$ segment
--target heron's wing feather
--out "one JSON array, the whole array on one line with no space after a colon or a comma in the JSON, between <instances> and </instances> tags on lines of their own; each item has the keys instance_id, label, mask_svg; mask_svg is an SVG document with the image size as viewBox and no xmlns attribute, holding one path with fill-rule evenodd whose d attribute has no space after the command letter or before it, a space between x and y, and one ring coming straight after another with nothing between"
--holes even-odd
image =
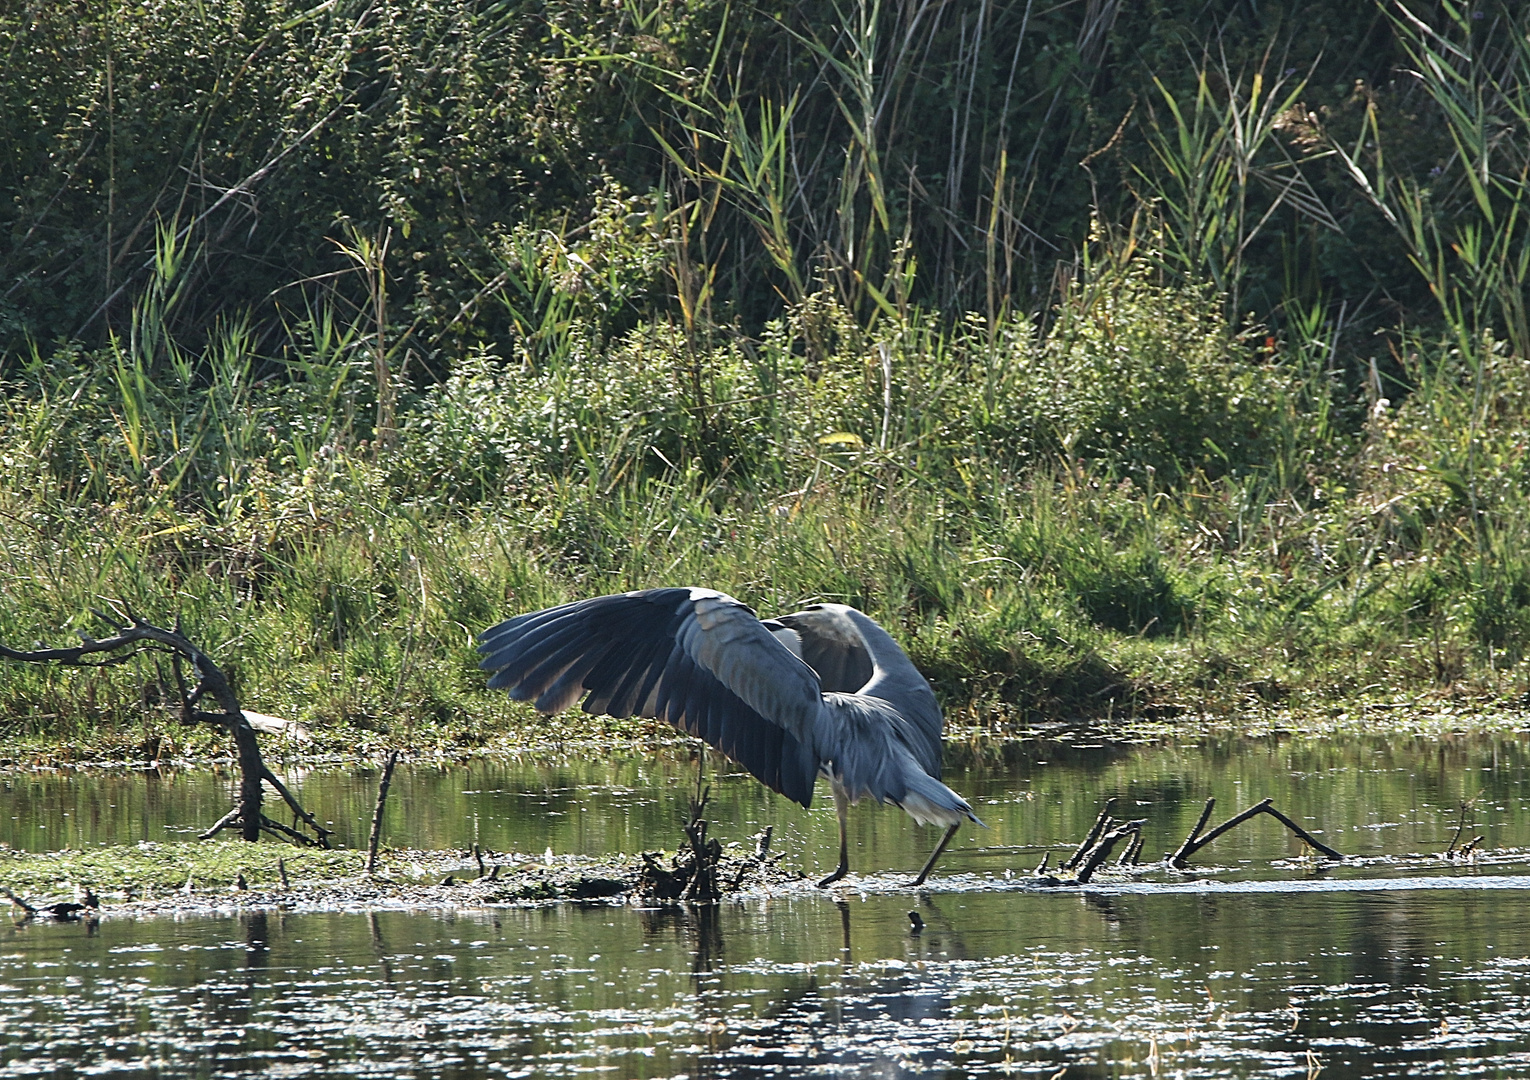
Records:
<instances>
[{"instance_id":1,"label":"heron's wing feather","mask_svg":"<svg viewBox=\"0 0 1530 1080\"><path fill-rule=\"evenodd\" d=\"M776 620L800 634L803 659L818 671L826 692L855 693L888 701L902 722L894 726L899 737L929 775L938 779L941 773L943 716L932 688L899 645L878 623L853 607L835 604L819 604Z\"/></svg>"},{"instance_id":2,"label":"heron's wing feather","mask_svg":"<svg viewBox=\"0 0 1530 1080\"><path fill-rule=\"evenodd\" d=\"M952 826L964 818L979 821L968 802L930 773L917 754L919 741L898 709L884 698L858 694L826 693L824 716L820 728L820 750L830 761L826 767L834 782L854 801L869 796L881 802L897 804L922 823Z\"/></svg>"},{"instance_id":3,"label":"heron's wing feather","mask_svg":"<svg viewBox=\"0 0 1530 1080\"><path fill-rule=\"evenodd\" d=\"M817 673L823 692L857 693L874 677L874 666L856 624L845 613L848 609L838 606L818 605L799 612L779 617L776 621L796 632L800 638L802 659Z\"/></svg>"},{"instance_id":4,"label":"heron's wing feather","mask_svg":"<svg viewBox=\"0 0 1530 1080\"><path fill-rule=\"evenodd\" d=\"M520 616L488 630L480 637L481 667L494 672L488 685L507 689L513 699L533 701L540 711L556 712L584 698L584 711L619 716L652 716L699 736L775 790L808 806L819 763L812 732L823 701L814 673L772 636L747 607L722 594L700 589L671 588L600 597Z\"/></svg>"}]
</instances>

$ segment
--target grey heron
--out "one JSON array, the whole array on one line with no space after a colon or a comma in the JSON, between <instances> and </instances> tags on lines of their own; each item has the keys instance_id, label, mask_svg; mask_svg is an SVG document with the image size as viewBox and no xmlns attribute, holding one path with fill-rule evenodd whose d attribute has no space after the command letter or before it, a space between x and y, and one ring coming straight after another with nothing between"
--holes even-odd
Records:
<instances>
[{"instance_id":1,"label":"grey heron","mask_svg":"<svg viewBox=\"0 0 1530 1080\"><path fill-rule=\"evenodd\" d=\"M780 794L810 808L817 775L828 777L836 804L840 843L839 867L817 884L825 887L848 873L847 807L865 797L900 806L921 824L942 824L947 830L913 884L921 885L964 818L980 824L968 803L940 781L942 714L932 688L890 635L863 612L841 604L815 604L795 613L764 621L739 600L707 588L657 588L593 598L516 616L485 631L479 638L482 668L493 672L487 684L550 715L583 700L586 713L657 718L699 737Z\"/></svg>"}]
</instances>

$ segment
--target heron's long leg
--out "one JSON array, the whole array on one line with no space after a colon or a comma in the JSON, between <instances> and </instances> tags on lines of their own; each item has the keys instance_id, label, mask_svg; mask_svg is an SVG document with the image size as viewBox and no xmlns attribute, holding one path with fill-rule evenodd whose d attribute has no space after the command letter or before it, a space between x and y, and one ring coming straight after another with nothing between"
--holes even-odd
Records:
<instances>
[{"instance_id":1,"label":"heron's long leg","mask_svg":"<svg viewBox=\"0 0 1530 1080\"><path fill-rule=\"evenodd\" d=\"M912 884L916 887L922 885L941 854L958 829L960 822L951 825L935 848L926 864Z\"/></svg>"},{"instance_id":2,"label":"heron's long leg","mask_svg":"<svg viewBox=\"0 0 1530 1080\"><path fill-rule=\"evenodd\" d=\"M847 823L849 803L848 793L837 782L832 784L839 829L840 847L839 864L834 872L817 883L819 888L825 887L845 877L848 872L847 831Z\"/></svg>"}]
</instances>

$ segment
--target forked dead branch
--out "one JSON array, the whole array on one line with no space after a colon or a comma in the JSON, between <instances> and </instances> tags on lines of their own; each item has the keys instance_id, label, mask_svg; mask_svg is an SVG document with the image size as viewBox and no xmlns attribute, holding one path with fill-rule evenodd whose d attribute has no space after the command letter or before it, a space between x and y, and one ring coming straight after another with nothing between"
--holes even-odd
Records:
<instances>
[{"instance_id":1,"label":"forked dead branch","mask_svg":"<svg viewBox=\"0 0 1530 1080\"><path fill-rule=\"evenodd\" d=\"M97 639L80 632L81 645L66 648L19 650L0 644L0 657L19 662L52 663L72 667L116 666L142 654L162 654L170 656L180 697L180 718L185 724L207 723L228 731L234 741L240 770L239 793L234 807L199 836L206 840L226 828L236 828L244 840L257 841L263 831L304 845L327 847L331 833L312 816L264 763L255 733L227 678L217 664L185 636L178 623L172 631L143 620L124 603L111 603L112 614L91 611L115 632L109 637ZM290 827L262 813L263 785L269 785L290 808L294 819ZM197 679L195 687L187 687L182 662L190 662ZM208 696L220 707L215 713L197 707ZM305 825L313 835L300 830Z\"/></svg>"},{"instance_id":2,"label":"forked dead branch","mask_svg":"<svg viewBox=\"0 0 1530 1080\"><path fill-rule=\"evenodd\" d=\"M1323 843L1273 806L1273 799L1267 798L1237 814L1203 835L1201 831L1209 819L1215 803L1215 798L1208 798L1198 822L1177 851L1168 857L1168 864L1177 869L1185 869L1194 854L1220 836L1246 821L1263 814L1273 817L1284 825L1303 842L1329 859L1342 860L1345 856Z\"/></svg>"},{"instance_id":3,"label":"forked dead branch","mask_svg":"<svg viewBox=\"0 0 1530 1080\"><path fill-rule=\"evenodd\" d=\"M1059 864L1056 873L1049 873L1047 857L1034 872L1047 885L1080 885L1088 883L1121 841L1131 838L1117 860L1117 865L1137 865L1143 845L1142 828L1146 820L1119 821L1110 814L1117 800L1113 797L1107 799L1091 829L1070 857ZM1214 807L1215 799L1209 797L1195 826L1177 850L1164 858L1167 865L1180 870L1188 868L1190 859L1196 852L1235 827L1260 815L1273 816L1307 845L1329 859L1343 860L1342 854L1324 844L1272 805L1273 800L1267 798L1237 814L1208 832L1203 832Z\"/></svg>"}]
</instances>

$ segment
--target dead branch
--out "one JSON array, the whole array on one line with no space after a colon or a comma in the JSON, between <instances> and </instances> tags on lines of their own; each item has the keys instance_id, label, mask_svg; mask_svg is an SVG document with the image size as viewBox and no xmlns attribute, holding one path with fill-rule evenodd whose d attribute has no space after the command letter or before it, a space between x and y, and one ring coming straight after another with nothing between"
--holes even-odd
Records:
<instances>
[{"instance_id":1,"label":"dead branch","mask_svg":"<svg viewBox=\"0 0 1530 1080\"><path fill-rule=\"evenodd\" d=\"M2 894L14 904L20 907L28 918L35 916L39 909L30 904L7 888L0 888L0 894Z\"/></svg>"},{"instance_id":2,"label":"dead branch","mask_svg":"<svg viewBox=\"0 0 1530 1080\"><path fill-rule=\"evenodd\" d=\"M716 878L722 854L722 844L717 840L707 838L708 822L702 815L709 798L710 790L709 786L690 802L688 821L682 827L692 850L692 871L690 879L680 897L682 901L697 903L715 903L722 895Z\"/></svg>"},{"instance_id":3,"label":"dead branch","mask_svg":"<svg viewBox=\"0 0 1530 1080\"><path fill-rule=\"evenodd\" d=\"M1186 869L1190 858L1199 850L1236 826L1261 814L1266 814L1278 820L1307 845L1330 859L1343 860L1343 855L1319 841L1303 828L1272 806L1273 799L1267 798L1242 811L1203 835L1199 833L1209 818L1215 799L1208 799L1196 826L1177 851L1168 857L1168 864L1178 869Z\"/></svg>"},{"instance_id":4,"label":"dead branch","mask_svg":"<svg viewBox=\"0 0 1530 1080\"><path fill-rule=\"evenodd\" d=\"M1134 833L1130 843L1117 862L1117 866L1138 865L1140 856L1144 843L1144 839L1140 829Z\"/></svg>"},{"instance_id":5,"label":"dead branch","mask_svg":"<svg viewBox=\"0 0 1530 1080\"><path fill-rule=\"evenodd\" d=\"M1097 843L1111 820L1111 811L1118 798L1110 796L1105 802L1092 828L1072 855L1058 866L1060 870L1070 870L1077 866Z\"/></svg>"},{"instance_id":6,"label":"dead branch","mask_svg":"<svg viewBox=\"0 0 1530 1080\"><path fill-rule=\"evenodd\" d=\"M1209 819L1215 804L1215 798L1208 798L1196 823L1181 846L1169 859L1171 865L1179 865L1180 861L1187 857L1191 845L1201 833Z\"/></svg>"},{"instance_id":7,"label":"dead branch","mask_svg":"<svg viewBox=\"0 0 1530 1080\"><path fill-rule=\"evenodd\" d=\"M371 826L366 867L366 873L370 875L374 873L384 810L392 775L398 758L398 750L390 750L380 781L378 794ZM480 861L480 872L483 867Z\"/></svg>"},{"instance_id":8,"label":"dead branch","mask_svg":"<svg viewBox=\"0 0 1530 1080\"><path fill-rule=\"evenodd\" d=\"M1321 853L1327 858L1335 860L1341 860L1345 857L1340 853L1324 844L1307 831L1281 812L1272 806L1267 806L1264 812L1283 824L1295 835L1311 848Z\"/></svg>"},{"instance_id":9,"label":"dead branch","mask_svg":"<svg viewBox=\"0 0 1530 1080\"><path fill-rule=\"evenodd\" d=\"M1121 822L1113 818L1110 811L1117 801L1116 797L1109 797L1085 838L1070 857L1059 864L1057 873L1048 873L1049 852L1043 854L1042 860L1032 873L1044 884L1054 886L1087 884L1109 857L1121 840L1130 838L1118 861L1118 865L1134 863L1142 845L1141 830L1147 819Z\"/></svg>"},{"instance_id":10,"label":"dead branch","mask_svg":"<svg viewBox=\"0 0 1530 1080\"><path fill-rule=\"evenodd\" d=\"M99 640L81 632L81 644L72 648L19 650L0 644L0 657L18 662L51 663L75 667L95 667L122 663L143 652L170 654L180 694L180 719L186 724L209 723L227 730L235 742L240 768L239 794L235 808L200 836L208 839L223 829L238 826L243 840L256 841L263 830L308 844L326 847L332 831L320 825L264 763L256 736L225 674L207 655L184 635L178 621L175 630L167 630L138 617L126 603L112 602L110 615L93 609L91 613L113 628L113 635ZM312 837L268 819L261 811L263 785L269 784L298 818L314 832ZM181 661L190 662L197 678L196 687L188 687ZM204 697L210 696L221 710L213 713L196 707Z\"/></svg>"},{"instance_id":11,"label":"dead branch","mask_svg":"<svg viewBox=\"0 0 1530 1080\"><path fill-rule=\"evenodd\" d=\"M1089 849L1083 863L1077 870L1075 880L1076 884L1087 884L1097 870L1106 860L1117 843L1127 836L1140 837L1140 832L1147 819L1137 819L1120 824L1098 836L1096 843Z\"/></svg>"}]
</instances>

